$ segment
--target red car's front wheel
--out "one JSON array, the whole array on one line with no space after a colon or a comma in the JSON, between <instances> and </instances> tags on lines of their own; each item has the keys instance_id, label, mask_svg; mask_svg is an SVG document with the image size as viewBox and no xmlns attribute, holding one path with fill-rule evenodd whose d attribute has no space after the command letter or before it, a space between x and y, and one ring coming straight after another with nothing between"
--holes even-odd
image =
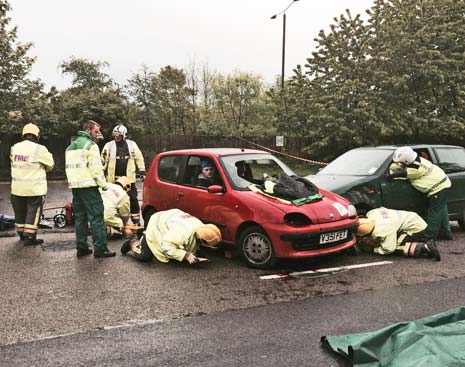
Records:
<instances>
[{"instance_id":1,"label":"red car's front wheel","mask_svg":"<svg viewBox=\"0 0 465 367\"><path fill-rule=\"evenodd\" d=\"M242 257L247 264L256 268L266 269L276 265L277 260L274 256L272 242L264 230L258 226L251 226L244 230L239 237L238 244L240 248Z\"/></svg>"}]
</instances>

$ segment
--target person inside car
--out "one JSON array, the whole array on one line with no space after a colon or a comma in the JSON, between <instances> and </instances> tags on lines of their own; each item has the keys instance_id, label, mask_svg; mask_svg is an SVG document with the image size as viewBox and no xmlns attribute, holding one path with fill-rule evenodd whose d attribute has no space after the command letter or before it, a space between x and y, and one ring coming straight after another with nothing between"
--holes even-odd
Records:
<instances>
[{"instance_id":1,"label":"person inside car","mask_svg":"<svg viewBox=\"0 0 465 367\"><path fill-rule=\"evenodd\" d=\"M239 161L235 163L235 165L237 169L237 175L241 178L250 182L253 182L253 177L250 166L244 161Z\"/></svg>"},{"instance_id":2,"label":"person inside car","mask_svg":"<svg viewBox=\"0 0 465 367\"><path fill-rule=\"evenodd\" d=\"M196 185L198 186L205 187L209 187L209 186L218 184L216 176L216 171L215 167L213 163L210 159L206 158L204 158L201 162L201 168L202 170L200 174L198 175Z\"/></svg>"},{"instance_id":3,"label":"person inside car","mask_svg":"<svg viewBox=\"0 0 465 367\"><path fill-rule=\"evenodd\" d=\"M382 255L395 254L399 254L410 257L428 257L440 262L440 255L433 241L426 239L425 234L427 224L417 213L406 211L389 209L382 207L371 210L367 213L366 218L360 218L356 232L357 240L357 244L364 250Z\"/></svg>"}]
</instances>

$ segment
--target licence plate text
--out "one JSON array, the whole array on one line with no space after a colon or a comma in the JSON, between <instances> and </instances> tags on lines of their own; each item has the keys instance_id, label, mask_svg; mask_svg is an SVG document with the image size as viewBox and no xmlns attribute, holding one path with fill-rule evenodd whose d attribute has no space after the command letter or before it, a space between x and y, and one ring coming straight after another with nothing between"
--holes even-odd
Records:
<instances>
[{"instance_id":1,"label":"licence plate text","mask_svg":"<svg viewBox=\"0 0 465 367\"><path fill-rule=\"evenodd\" d=\"M347 238L348 234L348 230L346 229L347 230L335 231L337 232L324 233L320 235L320 244L322 244L339 241Z\"/></svg>"}]
</instances>

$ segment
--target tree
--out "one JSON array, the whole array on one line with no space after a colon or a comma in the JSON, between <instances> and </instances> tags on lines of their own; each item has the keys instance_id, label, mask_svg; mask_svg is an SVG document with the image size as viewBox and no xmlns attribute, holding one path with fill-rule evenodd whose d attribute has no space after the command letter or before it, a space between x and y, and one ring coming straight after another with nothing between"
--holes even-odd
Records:
<instances>
[{"instance_id":1,"label":"tree","mask_svg":"<svg viewBox=\"0 0 465 367\"><path fill-rule=\"evenodd\" d=\"M101 70L109 66L108 62L94 61L73 56L67 61L63 61L59 66L63 75L72 75L72 90L78 93L83 90L94 90L103 91L112 87L114 83L109 76Z\"/></svg>"},{"instance_id":2,"label":"tree","mask_svg":"<svg viewBox=\"0 0 465 367\"><path fill-rule=\"evenodd\" d=\"M152 93L154 97L155 108L159 125L160 131L172 134L187 134L192 131L192 127L190 123L189 114L191 107L188 99L189 93L186 83L186 75L183 70L172 67L168 65L160 70L152 85Z\"/></svg>"},{"instance_id":3,"label":"tree","mask_svg":"<svg viewBox=\"0 0 465 367\"><path fill-rule=\"evenodd\" d=\"M313 137L314 143L307 149L318 156L335 155L344 151L353 145L360 145L373 142L372 136L380 136L381 124L376 118L371 107L367 102L371 84L365 72L367 52L367 30L360 16L352 17L348 10L345 15L335 18L335 23L330 26L331 31L327 35L322 29L316 39L316 49L305 65L305 72L300 65L294 70L295 74L282 91L270 91L274 101L279 103L278 114L280 118L279 127L282 132L288 131L297 136L302 135Z\"/></svg>"},{"instance_id":4,"label":"tree","mask_svg":"<svg viewBox=\"0 0 465 367\"><path fill-rule=\"evenodd\" d=\"M24 109L25 105L30 97L40 98L40 94L42 89L42 84L38 81L33 81L27 78L35 59L27 55L32 45L31 43L22 43L17 40L17 26L10 28L9 24L11 20L7 15L11 8L9 2L5 0L0 0L0 108L0 130L4 133L17 133L25 119L30 117Z\"/></svg>"},{"instance_id":5,"label":"tree","mask_svg":"<svg viewBox=\"0 0 465 367\"><path fill-rule=\"evenodd\" d=\"M373 75L374 90L380 107L378 113L395 136L417 141L424 139L435 141L444 141L464 134L465 114L464 106L465 88L465 5L464 1L448 0L421 0L392 1L378 0L370 11L370 69Z\"/></svg>"},{"instance_id":6,"label":"tree","mask_svg":"<svg viewBox=\"0 0 465 367\"><path fill-rule=\"evenodd\" d=\"M273 88L268 92L274 105L278 129L289 134L311 136L315 142L309 146L310 153L321 158L330 158L356 146L390 143L455 142L463 145L465 118L464 108L465 86L465 2L454 0L376 0L373 7L368 11L369 18L366 23L358 16L352 17L349 11L335 20L327 34L321 31L316 39L316 49L303 67L298 66L293 77L287 81L283 92Z\"/></svg>"},{"instance_id":7,"label":"tree","mask_svg":"<svg viewBox=\"0 0 465 367\"><path fill-rule=\"evenodd\" d=\"M115 125L122 123L128 125L129 121L130 111L132 107L117 84L105 73L101 69L110 65L105 62L97 62L90 60L72 57L69 61L61 63L59 67L62 69L62 73L72 75L73 79L71 87L63 91L56 96L51 101L53 109L60 112L60 116L62 128L61 133L65 132L70 133L81 128L83 121L90 119L95 120L101 124L103 133L110 133ZM131 122L130 133L140 130L140 126L136 123Z\"/></svg>"},{"instance_id":8,"label":"tree","mask_svg":"<svg viewBox=\"0 0 465 367\"><path fill-rule=\"evenodd\" d=\"M152 91L152 86L156 77L155 73L149 70L147 66L143 64L141 71L131 77L128 81L126 88L128 94L135 106L133 113L132 121L136 120L140 121L141 125L146 133L157 133L155 109L154 106L154 97Z\"/></svg>"},{"instance_id":9,"label":"tree","mask_svg":"<svg viewBox=\"0 0 465 367\"><path fill-rule=\"evenodd\" d=\"M241 135L253 133L262 134L273 133L268 119L263 118L267 115L266 113L264 89L260 77L245 73L237 72L235 74L224 76L218 75L214 78L212 83L213 101L213 111L210 115L213 119L210 121L204 121L201 127L202 131L209 132L218 132Z\"/></svg>"},{"instance_id":10,"label":"tree","mask_svg":"<svg viewBox=\"0 0 465 367\"><path fill-rule=\"evenodd\" d=\"M200 85L198 73L198 67L195 61L191 61L187 67L186 78L186 90L190 107L189 116L192 133L196 133L200 122L200 112L199 107L200 91Z\"/></svg>"}]
</instances>

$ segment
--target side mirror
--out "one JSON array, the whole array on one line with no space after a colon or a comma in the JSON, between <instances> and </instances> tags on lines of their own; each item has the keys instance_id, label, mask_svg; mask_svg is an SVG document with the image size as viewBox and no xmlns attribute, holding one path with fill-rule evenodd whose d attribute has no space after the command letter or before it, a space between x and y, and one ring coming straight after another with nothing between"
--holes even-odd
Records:
<instances>
[{"instance_id":1,"label":"side mirror","mask_svg":"<svg viewBox=\"0 0 465 367\"><path fill-rule=\"evenodd\" d=\"M212 185L208 187L208 192L213 194L218 193L223 193L223 187L219 185Z\"/></svg>"}]
</instances>

